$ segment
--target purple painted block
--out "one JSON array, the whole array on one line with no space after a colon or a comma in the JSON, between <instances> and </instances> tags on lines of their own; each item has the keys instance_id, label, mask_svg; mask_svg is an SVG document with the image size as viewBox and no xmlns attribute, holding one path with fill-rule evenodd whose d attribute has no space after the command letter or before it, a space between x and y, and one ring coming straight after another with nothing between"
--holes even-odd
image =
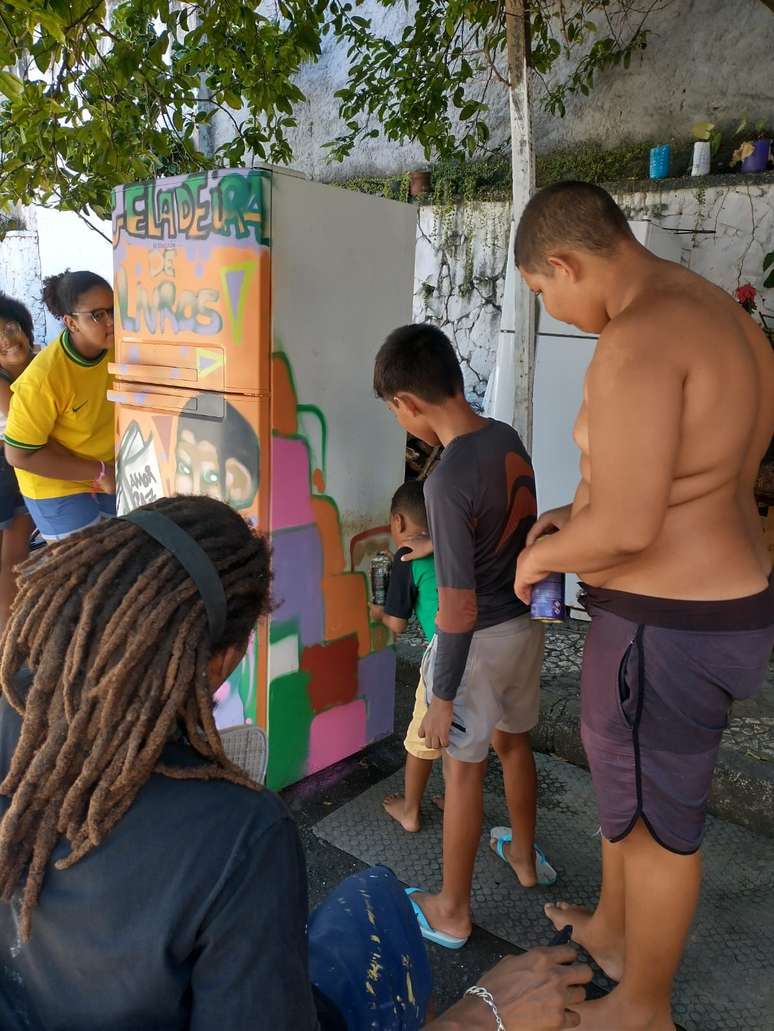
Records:
<instances>
[{"instance_id":1,"label":"purple painted block","mask_svg":"<svg viewBox=\"0 0 774 1031\"><path fill-rule=\"evenodd\" d=\"M369 743L391 734L394 728L394 708L396 661L395 651L390 647L371 654L360 660L358 666L358 697L365 699L367 712L366 736Z\"/></svg>"},{"instance_id":2,"label":"purple painted block","mask_svg":"<svg viewBox=\"0 0 774 1031\"><path fill-rule=\"evenodd\" d=\"M324 616L322 590L323 562L322 547L319 533L316 524L272 534L272 564L273 572L272 595L277 606L272 615L272 622L296 621L299 627L299 635L302 647L324 641Z\"/></svg>"}]
</instances>

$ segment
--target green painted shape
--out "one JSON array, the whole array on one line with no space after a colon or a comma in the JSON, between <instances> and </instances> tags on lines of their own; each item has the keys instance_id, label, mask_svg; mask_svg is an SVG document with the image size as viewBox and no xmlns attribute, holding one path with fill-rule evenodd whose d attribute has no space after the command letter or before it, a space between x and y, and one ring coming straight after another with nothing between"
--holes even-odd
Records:
<instances>
[{"instance_id":1,"label":"green painted shape","mask_svg":"<svg viewBox=\"0 0 774 1031\"><path fill-rule=\"evenodd\" d=\"M283 621L276 621L272 619L269 631L269 638L270 644L275 644L287 637L292 636L299 637L300 631L298 621L294 619Z\"/></svg>"},{"instance_id":2,"label":"green painted shape","mask_svg":"<svg viewBox=\"0 0 774 1031\"><path fill-rule=\"evenodd\" d=\"M256 684L258 657L258 646L257 637L252 636L244 657L228 679L230 690L238 692L243 708L245 720L252 723L256 723L257 715L257 701Z\"/></svg>"},{"instance_id":3,"label":"green painted shape","mask_svg":"<svg viewBox=\"0 0 774 1031\"><path fill-rule=\"evenodd\" d=\"M310 702L308 690L311 676L302 670L279 677L272 681L269 688L268 709L268 724L269 758L265 785L273 790L278 790L304 777L309 748L310 727L314 714Z\"/></svg>"},{"instance_id":4,"label":"green painted shape","mask_svg":"<svg viewBox=\"0 0 774 1031\"><path fill-rule=\"evenodd\" d=\"M312 446L314 433L306 427L306 420L311 419L319 422L320 442L320 455L314 455L314 459L319 459L316 464L325 475L327 471L327 450L328 432L326 420L322 412L317 406L304 404L297 404L297 413L300 429L307 438L313 451L317 450Z\"/></svg>"}]
</instances>

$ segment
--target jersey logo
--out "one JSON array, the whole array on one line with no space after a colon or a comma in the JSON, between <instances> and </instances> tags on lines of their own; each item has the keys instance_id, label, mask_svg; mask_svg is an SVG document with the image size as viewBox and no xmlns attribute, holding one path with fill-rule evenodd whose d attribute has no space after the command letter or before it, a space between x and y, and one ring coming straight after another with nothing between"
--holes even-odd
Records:
<instances>
[{"instance_id":1,"label":"jersey logo","mask_svg":"<svg viewBox=\"0 0 774 1031\"><path fill-rule=\"evenodd\" d=\"M85 401L76 407L73 407L72 410L73 414L77 414L88 402L89 401Z\"/></svg>"}]
</instances>

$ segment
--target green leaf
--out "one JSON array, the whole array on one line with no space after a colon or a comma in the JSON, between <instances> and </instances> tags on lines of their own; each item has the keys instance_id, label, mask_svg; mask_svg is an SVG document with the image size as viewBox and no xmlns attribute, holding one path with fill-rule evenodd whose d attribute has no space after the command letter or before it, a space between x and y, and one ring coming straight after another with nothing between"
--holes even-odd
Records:
<instances>
[{"instance_id":1,"label":"green leaf","mask_svg":"<svg viewBox=\"0 0 774 1031\"><path fill-rule=\"evenodd\" d=\"M774 251L767 254L764 258L763 265L763 270L766 271L770 266L774 266Z\"/></svg>"},{"instance_id":2,"label":"green leaf","mask_svg":"<svg viewBox=\"0 0 774 1031\"><path fill-rule=\"evenodd\" d=\"M0 93L12 101L21 96L23 92L23 83L16 75L6 70L0 70Z\"/></svg>"},{"instance_id":3,"label":"green leaf","mask_svg":"<svg viewBox=\"0 0 774 1031\"><path fill-rule=\"evenodd\" d=\"M61 44L65 44L66 40L64 28L65 24L61 18L52 13L38 10L31 18L38 22L49 34Z\"/></svg>"}]
</instances>

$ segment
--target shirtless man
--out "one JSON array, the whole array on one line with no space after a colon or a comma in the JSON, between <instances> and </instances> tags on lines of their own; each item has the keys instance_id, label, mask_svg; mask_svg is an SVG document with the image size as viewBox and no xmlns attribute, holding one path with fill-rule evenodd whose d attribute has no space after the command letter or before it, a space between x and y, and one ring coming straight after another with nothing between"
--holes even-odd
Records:
<instances>
[{"instance_id":1,"label":"shirtless man","mask_svg":"<svg viewBox=\"0 0 774 1031\"><path fill-rule=\"evenodd\" d=\"M732 698L750 697L762 684L774 636L774 590L753 492L757 470L774 430L774 358L763 332L726 293L684 268L653 256L633 238L623 214L606 192L587 183L565 182L543 189L527 205L516 236L516 261L525 280L553 316L599 336L574 434L581 453L581 482L572 505L542 515L518 560L515 591L526 603L534 585L552 571L580 571L592 620L585 650L582 683L582 732L598 802L602 832L603 884L594 913L563 903L545 909L554 926L574 925L574 936L619 985L608 997L578 1006L584 1031L673 1031L670 993L698 900L704 811L721 737Z\"/></svg>"}]
</instances>

